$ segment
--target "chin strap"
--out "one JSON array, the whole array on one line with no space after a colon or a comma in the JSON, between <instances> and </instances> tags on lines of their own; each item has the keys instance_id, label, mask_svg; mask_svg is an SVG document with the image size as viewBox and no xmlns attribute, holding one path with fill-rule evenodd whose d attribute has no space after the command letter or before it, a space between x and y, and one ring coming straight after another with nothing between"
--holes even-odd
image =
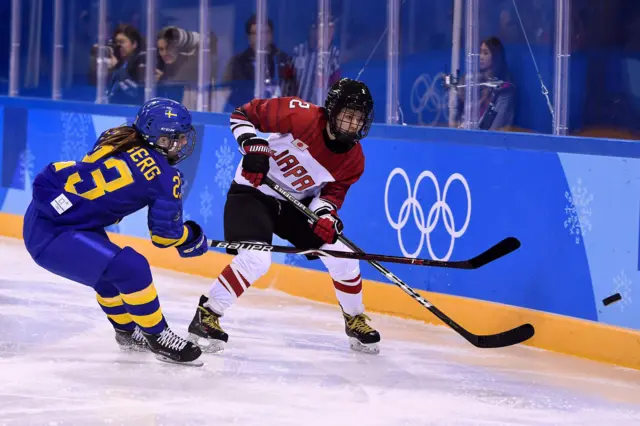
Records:
<instances>
[{"instance_id":1,"label":"chin strap","mask_svg":"<svg viewBox=\"0 0 640 426\"><path fill-rule=\"evenodd\" d=\"M345 153L351 150L358 142L357 140L351 139L342 135L337 135L334 140L330 138L326 129L325 129L324 133L324 137L325 143L330 150L335 153Z\"/></svg>"},{"instance_id":2,"label":"chin strap","mask_svg":"<svg viewBox=\"0 0 640 426\"><path fill-rule=\"evenodd\" d=\"M345 136L339 135L336 139L335 141L338 147L339 152L347 152L353 148L358 142L357 140L349 138Z\"/></svg>"}]
</instances>

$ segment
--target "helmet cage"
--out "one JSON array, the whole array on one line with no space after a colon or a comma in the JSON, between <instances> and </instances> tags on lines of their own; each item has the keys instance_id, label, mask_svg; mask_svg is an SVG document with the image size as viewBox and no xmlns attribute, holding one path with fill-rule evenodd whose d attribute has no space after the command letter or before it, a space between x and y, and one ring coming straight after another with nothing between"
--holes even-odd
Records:
<instances>
[{"instance_id":1,"label":"helmet cage","mask_svg":"<svg viewBox=\"0 0 640 426\"><path fill-rule=\"evenodd\" d=\"M166 157L168 161L172 166L177 164L192 154L195 148L196 140L196 130L191 125L191 129L186 133L173 133L161 134L152 142L148 140L149 145Z\"/></svg>"},{"instance_id":2,"label":"helmet cage","mask_svg":"<svg viewBox=\"0 0 640 426\"><path fill-rule=\"evenodd\" d=\"M334 135L343 137L354 140L360 140L366 137L369 131L374 118L374 113L373 109L367 102L362 100L359 95L347 95L337 101L332 109L329 119L330 130ZM340 120L340 113L343 111L347 112L349 110L362 113L358 129L355 133L343 129L348 129L352 121Z\"/></svg>"}]
</instances>

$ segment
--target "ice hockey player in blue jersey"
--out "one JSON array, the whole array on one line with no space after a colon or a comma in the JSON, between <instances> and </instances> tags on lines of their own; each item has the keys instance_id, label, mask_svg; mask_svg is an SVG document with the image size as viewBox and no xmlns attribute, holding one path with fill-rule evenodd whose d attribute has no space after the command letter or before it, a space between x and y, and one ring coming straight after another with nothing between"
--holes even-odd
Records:
<instances>
[{"instance_id":1,"label":"ice hockey player in blue jersey","mask_svg":"<svg viewBox=\"0 0 640 426\"><path fill-rule=\"evenodd\" d=\"M96 291L98 303L115 329L116 340L123 349L152 351L159 360L183 364L203 365L198 359L202 352L197 346L172 332L164 318L147 259L129 247L121 248L110 241L105 231L106 227L143 208L148 206L148 224L153 244L162 248L175 247L182 257L200 256L208 251L207 239L200 226L192 221L183 222L182 199L182 175L174 166L193 152L196 140L190 112L180 103L165 98L154 98L141 107L132 126L122 126L107 130L99 138L93 150L80 161L51 162L33 181L33 198L25 214L23 233L26 248L36 263L50 272L91 287Z\"/></svg>"}]
</instances>

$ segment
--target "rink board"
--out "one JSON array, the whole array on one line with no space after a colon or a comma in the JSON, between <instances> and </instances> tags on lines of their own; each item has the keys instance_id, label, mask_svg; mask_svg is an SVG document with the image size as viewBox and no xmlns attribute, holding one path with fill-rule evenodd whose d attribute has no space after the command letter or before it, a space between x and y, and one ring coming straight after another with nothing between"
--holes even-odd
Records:
<instances>
[{"instance_id":1,"label":"rink board","mask_svg":"<svg viewBox=\"0 0 640 426\"><path fill-rule=\"evenodd\" d=\"M459 322L478 334L496 333L526 322L532 323L536 329L536 334L527 344L536 347L627 367L640 369L640 361L637 357L639 334L634 331L583 320L500 304L418 290L425 298ZM335 294L329 278L325 273L276 263L272 265L270 271L253 286L258 288L279 290L292 295L336 305ZM163 250L153 246L148 240L111 233L110 237L118 245L132 247L145 256L152 266L213 278L229 263L232 257L225 254L211 252L204 256L190 259L181 259L175 250ZM442 325L442 322L396 287L371 280L364 280L363 285L364 302L368 310ZM0 234L21 239L22 216L0 213ZM206 292L208 287L201 289Z\"/></svg>"},{"instance_id":2,"label":"rink board","mask_svg":"<svg viewBox=\"0 0 640 426\"><path fill-rule=\"evenodd\" d=\"M529 320L539 329L531 345L640 369L640 361L631 357L640 351L640 312L634 297L640 280L639 261L640 209L640 147L637 143L612 140L482 132L375 125L363 144L367 168L361 180L352 187L341 213L348 237L369 252L456 260L472 257L508 235L521 239L523 245L517 252L475 271L388 265L396 274L461 323L479 333L499 331ZM63 102L0 98L1 156L0 212L20 218L29 202L32 177L49 162L81 158L102 131L133 119L135 108ZM230 184L240 156L224 115L195 113L194 117L199 140L195 153L180 166L185 175L184 216L201 224L210 238L223 239L222 218L226 191ZM333 303L335 295L320 262L290 255L274 254L274 265L269 275L258 282L257 287L274 287L296 295ZM144 209L108 229L117 241L131 245L148 254L153 265L214 277L228 261L227 255L212 251L206 260L182 260L172 251L150 249L145 213ZM393 285L379 282L384 278L367 264L361 266L366 283L365 299L368 309L432 321L432 315ZM3 234L20 225L6 215L2 219ZM623 300L604 307L601 299L618 292Z\"/></svg>"}]
</instances>

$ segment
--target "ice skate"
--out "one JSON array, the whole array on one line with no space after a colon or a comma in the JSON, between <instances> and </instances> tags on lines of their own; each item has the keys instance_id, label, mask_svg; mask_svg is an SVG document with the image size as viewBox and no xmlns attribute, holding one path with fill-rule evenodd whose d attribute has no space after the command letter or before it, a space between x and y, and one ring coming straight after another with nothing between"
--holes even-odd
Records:
<instances>
[{"instance_id":1,"label":"ice skate","mask_svg":"<svg viewBox=\"0 0 640 426\"><path fill-rule=\"evenodd\" d=\"M136 351L140 352L149 351L149 348L146 340L140 329L136 326L134 330L135 331L115 330L116 334L115 337L116 341L120 347L124 351Z\"/></svg>"},{"instance_id":2,"label":"ice skate","mask_svg":"<svg viewBox=\"0 0 640 426\"><path fill-rule=\"evenodd\" d=\"M156 354L156 358L165 362L201 367L203 363L197 359L202 353L201 349L196 345L172 332L168 326L161 333L155 334L149 334L142 331L147 341L150 350Z\"/></svg>"},{"instance_id":3,"label":"ice skate","mask_svg":"<svg viewBox=\"0 0 640 426\"><path fill-rule=\"evenodd\" d=\"M198 307L193 319L188 329L190 340L201 348L204 352L213 353L223 353L225 344L228 340L228 335L220 326L219 321L220 315L215 312L211 308L204 306L209 300L204 294L200 299Z\"/></svg>"},{"instance_id":4,"label":"ice skate","mask_svg":"<svg viewBox=\"0 0 640 426\"><path fill-rule=\"evenodd\" d=\"M350 342L350 346L352 350L369 354L379 354L379 349L377 344L380 340L380 336L377 331L367 324L367 320L371 320L365 313L352 316L343 312L345 323L345 330Z\"/></svg>"}]
</instances>

